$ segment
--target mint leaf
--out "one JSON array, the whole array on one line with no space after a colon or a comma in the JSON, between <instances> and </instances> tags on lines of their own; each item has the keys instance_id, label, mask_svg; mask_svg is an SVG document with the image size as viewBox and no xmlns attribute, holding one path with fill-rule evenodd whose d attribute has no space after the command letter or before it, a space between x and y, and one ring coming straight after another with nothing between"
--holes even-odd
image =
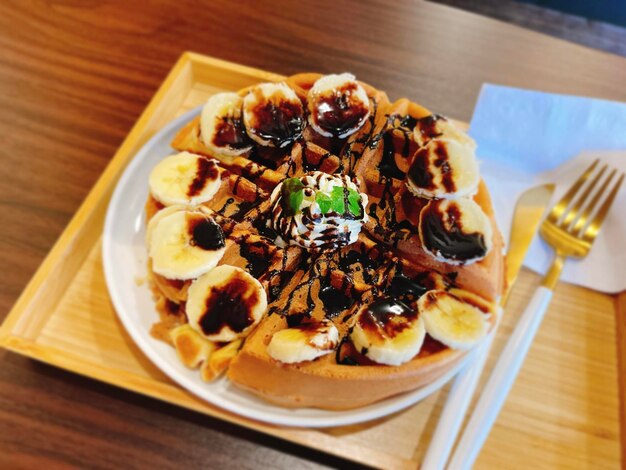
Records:
<instances>
[{"instance_id":1,"label":"mint leaf","mask_svg":"<svg viewBox=\"0 0 626 470\"><path fill-rule=\"evenodd\" d=\"M289 178L284 181L281 188L282 203L281 204L287 215L295 215L299 210L304 197L303 190L304 186L298 178Z\"/></svg>"},{"instance_id":2,"label":"mint leaf","mask_svg":"<svg viewBox=\"0 0 626 470\"><path fill-rule=\"evenodd\" d=\"M361 216L361 209L359 205L361 198L360 194L354 189L349 189L348 200L348 207L350 212L355 216Z\"/></svg>"},{"instance_id":3,"label":"mint leaf","mask_svg":"<svg viewBox=\"0 0 626 470\"><path fill-rule=\"evenodd\" d=\"M319 192L318 192L315 199L320 209L321 213L325 215L325 214L329 212L331 208L332 201L331 197L323 193Z\"/></svg>"},{"instance_id":4,"label":"mint leaf","mask_svg":"<svg viewBox=\"0 0 626 470\"><path fill-rule=\"evenodd\" d=\"M334 186L331 191L331 209L338 214L342 214L345 212L344 193L344 188L339 186Z\"/></svg>"},{"instance_id":5,"label":"mint leaf","mask_svg":"<svg viewBox=\"0 0 626 470\"><path fill-rule=\"evenodd\" d=\"M304 187L303 183L301 182L299 178L289 178L285 180L284 179L282 186L282 190L283 192L287 191L289 193L296 192L303 189Z\"/></svg>"},{"instance_id":6,"label":"mint leaf","mask_svg":"<svg viewBox=\"0 0 626 470\"><path fill-rule=\"evenodd\" d=\"M299 210L304 197L303 190L299 190L299 191L291 193L289 197L289 205L291 209L293 214L295 215Z\"/></svg>"}]
</instances>

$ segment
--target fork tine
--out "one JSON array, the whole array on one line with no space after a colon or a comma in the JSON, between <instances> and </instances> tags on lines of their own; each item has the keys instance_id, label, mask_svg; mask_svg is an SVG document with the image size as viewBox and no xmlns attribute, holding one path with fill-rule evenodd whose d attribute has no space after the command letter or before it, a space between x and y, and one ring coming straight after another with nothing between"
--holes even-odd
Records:
<instances>
[{"instance_id":1,"label":"fork tine","mask_svg":"<svg viewBox=\"0 0 626 470\"><path fill-rule=\"evenodd\" d=\"M567 230L578 214L584 203L586 203L590 195L597 185L601 178L604 174L608 167L607 165L604 165L596 176L589 184L583 193L579 196L578 196L576 201L565 215L564 219L561 224L561 227Z\"/></svg>"},{"instance_id":2,"label":"fork tine","mask_svg":"<svg viewBox=\"0 0 626 470\"><path fill-rule=\"evenodd\" d=\"M613 170L606 179L596 193L590 203L589 202L578 219L575 224L571 232L574 234L578 234L583 228L586 224L588 219L591 215L593 210L597 206L601 199L603 194L605 193L605 189L608 188L613 179L617 173L617 169L613 169ZM606 165L603 169L603 172L606 168Z\"/></svg>"},{"instance_id":3,"label":"fork tine","mask_svg":"<svg viewBox=\"0 0 626 470\"><path fill-rule=\"evenodd\" d=\"M584 240L591 244L595 239L614 201L624 179L624 174L623 172L604 203L600 208L598 212L585 231L583 235Z\"/></svg>"},{"instance_id":4,"label":"fork tine","mask_svg":"<svg viewBox=\"0 0 626 470\"><path fill-rule=\"evenodd\" d=\"M592 164L570 188L566 193L550 212L547 219L552 223L556 224L575 195L590 176L599 162L597 158Z\"/></svg>"}]
</instances>

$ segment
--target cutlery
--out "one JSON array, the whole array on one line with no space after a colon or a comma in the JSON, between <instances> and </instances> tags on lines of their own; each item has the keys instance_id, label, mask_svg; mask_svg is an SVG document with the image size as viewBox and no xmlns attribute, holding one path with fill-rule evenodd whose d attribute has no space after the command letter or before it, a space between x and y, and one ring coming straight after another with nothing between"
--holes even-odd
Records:
<instances>
[{"instance_id":1,"label":"cutlery","mask_svg":"<svg viewBox=\"0 0 626 470\"><path fill-rule=\"evenodd\" d=\"M480 397L448 468L452 470L470 469L478 455L501 408L515 380L549 304L567 257L581 258L587 255L609 211L623 181L625 174L621 174L609 190L618 170L613 170L608 177L603 178L608 168L605 164L588 184L600 161L596 160L571 187L563 197L552 209L540 227L540 235L555 251L554 260L548 272L526 308L499 358L493 371Z\"/></svg>"},{"instance_id":2,"label":"cutlery","mask_svg":"<svg viewBox=\"0 0 626 470\"><path fill-rule=\"evenodd\" d=\"M479 348L475 351L474 356L469 363L456 377L449 391L446 402L422 464L422 468L426 470L440 470L444 468L455 441L485 364L494 337L497 330L498 322L496 328ZM504 307L519 272L528 249L551 198L554 185L542 185L525 191L518 199L511 227L509 243L506 258L506 291L501 300L500 305Z\"/></svg>"}]
</instances>

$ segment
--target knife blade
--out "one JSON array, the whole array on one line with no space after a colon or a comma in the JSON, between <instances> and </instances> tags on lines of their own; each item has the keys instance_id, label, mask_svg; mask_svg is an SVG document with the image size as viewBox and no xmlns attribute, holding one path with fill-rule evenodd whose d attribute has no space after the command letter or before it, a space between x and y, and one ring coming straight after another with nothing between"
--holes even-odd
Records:
<instances>
[{"instance_id":1,"label":"knife blade","mask_svg":"<svg viewBox=\"0 0 626 470\"><path fill-rule=\"evenodd\" d=\"M509 244L506 256L506 289L500 303L503 308L506 305L509 295L521 269L522 264L527 252L534 237L537 232L544 213L550 201L554 188L554 184L547 184L532 188L524 192L517 201L511 228Z\"/></svg>"},{"instance_id":2,"label":"knife blade","mask_svg":"<svg viewBox=\"0 0 626 470\"><path fill-rule=\"evenodd\" d=\"M446 465L460 428L482 372L498 326L498 322L495 329L485 341L473 352L474 356L463 370L456 377L451 387L436 428L423 461L421 468L429 470L443 470ZM501 307L505 306L522 266L524 259L550 201L554 188L553 184L547 184L532 188L524 192L518 199L513 217L508 248L506 256L505 278L506 286L500 302Z\"/></svg>"}]
</instances>

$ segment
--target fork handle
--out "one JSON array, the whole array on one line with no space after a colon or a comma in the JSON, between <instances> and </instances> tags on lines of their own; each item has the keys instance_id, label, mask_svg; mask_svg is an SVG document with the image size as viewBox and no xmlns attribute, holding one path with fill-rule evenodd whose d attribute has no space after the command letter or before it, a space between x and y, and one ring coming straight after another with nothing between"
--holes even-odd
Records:
<instances>
[{"instance_id":1,"label":"fork handle","mask_svg":"<svg viewBox=\"0 0 626 470\"><path fill-rule=\"evenodd\" d=\"M499 358L495 367L478 401L475 409L449 465L449 470L460 470L471 469L497 417L516 378L543 318L554 292L547 287L541 286L537 290L530 301Z\"/></svg>"}]
</instances>

